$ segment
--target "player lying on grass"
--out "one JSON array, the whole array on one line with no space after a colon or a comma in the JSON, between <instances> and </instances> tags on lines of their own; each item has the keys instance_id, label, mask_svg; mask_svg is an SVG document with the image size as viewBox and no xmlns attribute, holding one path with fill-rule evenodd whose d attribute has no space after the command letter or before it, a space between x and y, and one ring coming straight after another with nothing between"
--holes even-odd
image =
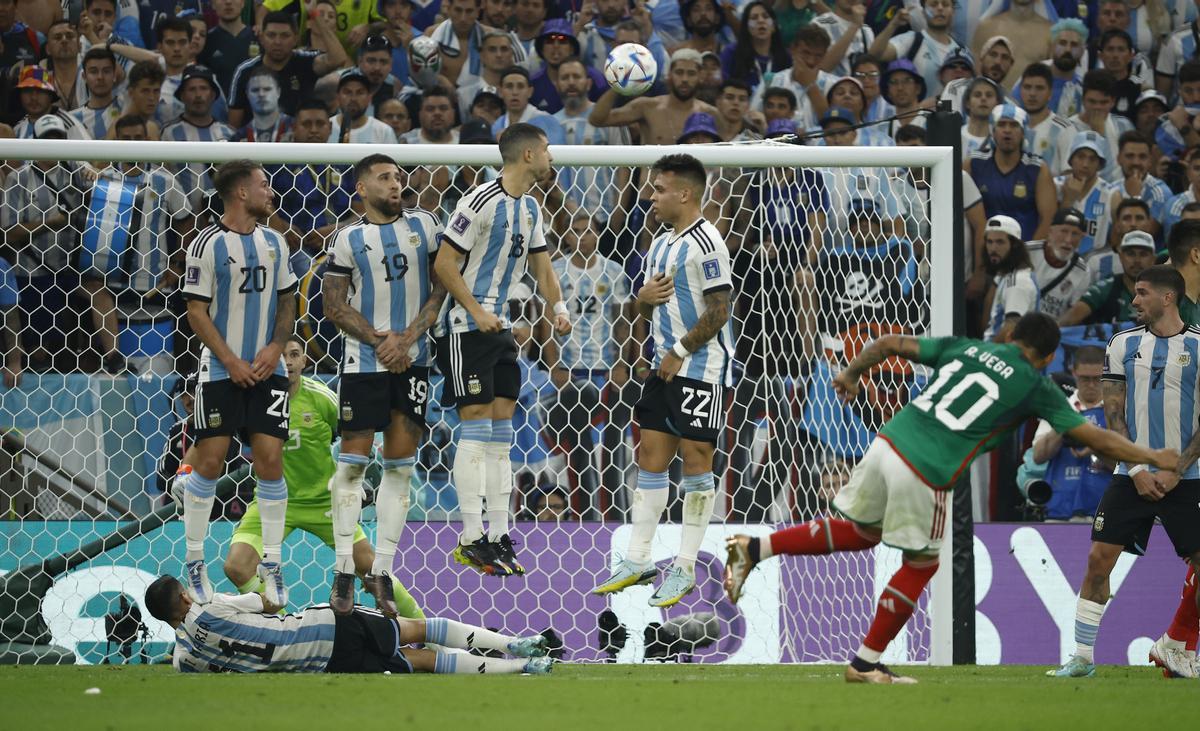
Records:
<instances>
[{"instance_id":1,"label":"player lying on grass","mask_svg":"<svg viewBox=\"0 0 1200 731\"><path fill-rule=\"evenodd\" d=\"M913 613L922 591L938 568L938 555L944 536L950 492L975 457L988 451L1033 416L1045 419L1059 432L1115 461L1175 469L1180 454L1172 449L1151 450L1089 423L1071 407L1060 389L1040 372L1051 362L1061 337L1056 322L1044 313L1029 313L1018 320L1008 343L991 343L962 338L922 338L889 335L872 342L833 381L842 400L851 401L859 394L861 378L881 362L896 356L932 367L934 372L924 390L884 426L832 504L842 518L825 517L773 533L766 541L739 534L729 539L724 587L731 601L737 603L749 572L761 561L775 555L809 555L869 549L881 542L904 551L903 565L882 591L872 625L844 674L848 682L879 683L915 683L913 679L896 675L879 661L885 649Z\"/></svg>"},{"instance_id":2,"label":"player lying on grass","mask_svg":"<svg viewBox=\"0 0 1200 731\"><path fill-rule=\"evenodd\" d=\"M268 605L262 594L229 595L216 593L207 605L194 602L180 580L166 574L153 582L146 591L145 604L151 615L173 627L176 637L173 665L180 672L247 672L408 673L423 672L443 674L545 674L551 671L552 659L546 656L545 636L517 638L442 618L415 620L389 618L374 610L356 606L349 615L336 615L328 605L310 606L302 612L286 615L275 614L281 607ZM482 657L462 652L402 647L414 643L436 644L441 647L498 651L515 657L511 658Z\"/></svg>"}]
</instances>

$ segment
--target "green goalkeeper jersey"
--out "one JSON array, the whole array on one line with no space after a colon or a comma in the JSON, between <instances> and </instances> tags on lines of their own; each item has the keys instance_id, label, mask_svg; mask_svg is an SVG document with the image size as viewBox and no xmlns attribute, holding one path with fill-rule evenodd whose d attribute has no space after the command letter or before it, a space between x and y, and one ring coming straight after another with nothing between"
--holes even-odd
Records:
<instances>
[{"instance_id":1,"label":"green goalkeeper jersey","mask_svg":"<svg viewBox=\"0 0 1200 731\"><path fill-rule=\"evenodd\" d=\"M948 337L919 340L919 356L914 360L933 368L934 372L922 393L897 413L879 433L926 483L935 488L952 488L972 460L995 446L1010 432L1032 417L1043 418L1060 434L1085 423L1084 418L1071 407L1060 388L1034 368L1015 345L984 342L965 338Z\"/></svg>"},{"instance_id":2,"label":"green goalkeeper jersey","mask_svg":"<svg viewBox=\"0 0 1200 731\"><path fill-rule=\"evenodd\" d=\"M337 433L337 398L334 392L318 381L302 376L300 387L289 403L289 435L284 447L283 457L284 473L290 503L310 505L317 504L330 505L330 495L327 485L336 468L331 449L332 442Z\"/></svg>"}]
</instances>

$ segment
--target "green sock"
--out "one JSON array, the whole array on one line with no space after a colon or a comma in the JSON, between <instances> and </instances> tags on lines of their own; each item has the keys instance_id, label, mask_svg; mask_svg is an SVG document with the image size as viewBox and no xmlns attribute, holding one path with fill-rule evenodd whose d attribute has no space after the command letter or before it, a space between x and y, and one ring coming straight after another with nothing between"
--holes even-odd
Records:
<instances>
[{"instance_id":1,"label":"green sock","mask_svg":"<svg viewBox=\"0 0 1200 731\"><path fill-rule=\"evenodd\" d=\"M425 619L425 615L415 600L403 584L397 579L393 578L393 593L399 616L408 619Z\"/></svg>"},{"instance_id":2,"label":"green sock","mask_svg":"<svg viewBox=\"0 0 1200 731\"><path fill-rule=\"evenodd\" d=\"M240 594L256 593L261 592L264 588L264 584L260 577L256 575L242 585L238 586L237 588Z\"/></svg>"}]
</instances>

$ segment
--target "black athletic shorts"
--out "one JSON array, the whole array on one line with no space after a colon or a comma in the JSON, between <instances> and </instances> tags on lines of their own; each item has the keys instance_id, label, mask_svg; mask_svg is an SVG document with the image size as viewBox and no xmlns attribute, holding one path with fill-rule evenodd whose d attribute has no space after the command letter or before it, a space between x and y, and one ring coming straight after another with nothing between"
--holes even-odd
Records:
<instances>
[{"instance_id":1,"label":"black athletic shorts","mask_svg":"<svg viewBox=\"0 0 1200 731\"><path fill-rule=\"evenodd\" d=\"M518 349L511 330L504 330L497 333L484 333L477 331L454 333L437 339L437 358L439 367L446 380L442 399L447 405L462 406L491 403L497 397L515 400L519 397L521 382L520 370L517 364Z\"/></svg>"},{"instance_id":2,"label":"black athletic shorts","mask_svg":"<svg viewBox=\"0 0 1200 731\"><path fill-rule=\"evenodd\" d=\"M657 375L653 375L643 384L641 397L635 406L635 414L638 425L641 429L664 432L694 441L702 441L716 444L723 425L724 402L726 389L721 385L675 376L669 384Z\"/></svg>"},{"instance_id":3,"label":"black athletic shorts","mask_svg":"<svg viewBox=\"0 0 1200 731\"><path fill-rule=\"evenodd\" d=\"M391 425L392 411L399 411L419 425L424 425L428 386L428 368L423 366L413 366L399 375L389 372L341 375L338 383L339 417L339 428L340 432L371 431L384 431Z\"/></svg>"},{"instance_id":4,"label":"black athletic shorts","mask_svg":"<svg viewBox=\"0 0 1200 731\"><path fill-rule=\"evenodd\" d=\"M1151 529L1156 517L1160 520L1178 555L1186 557L1200 550L1200 480L1181 480L1174 489L1159 501L1148 501L1139 496L1130 476L1114 475L1101 500L1093 524L1092 541L1124 546L1125 550L1136 555L1143 555L1147 546Z\"/></svg>"},{"instance_id":5,"label":"black athletic shorts","mask_svg":"<svg viewBox=\"0 0 1200 731\"><path fill-rule=\"evenodd\" d=\"M387 618L377 611L356 605L351 615L345 616L335 616L335 629L333 649L325 673L380 673L387 671L396 674L413 673L412 665L401 652L400 631L397 621Z\"/></svg>"},{"instance_id":6,"label":"black athletic shorts","mask_svg":"<svg viewBox=\"0 0 1200 731\"><path fill-rule=\"evenodd\" d=\"M289 435L289 415L288 378L282 375L273 375L249 388L238 387L231 379L198 383L195 395L193 421L196 428L195 439L200 440L207 437L264 434L286 440Z\"/></svg>"}]
</instances>

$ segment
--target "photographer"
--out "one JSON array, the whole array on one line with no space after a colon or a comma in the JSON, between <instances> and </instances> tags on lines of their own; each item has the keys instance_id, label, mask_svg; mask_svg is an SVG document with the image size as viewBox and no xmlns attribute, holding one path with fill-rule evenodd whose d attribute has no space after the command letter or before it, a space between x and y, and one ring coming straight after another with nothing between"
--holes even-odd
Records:
<instances>
[{"instance_id":1,"label":"photographer","mask_svg":"<svg viewBox=\"0 0 1200 731\"><path fill-rule=\"evenodd\" d=\"M1053 491L1044 507L1046 520L1069 520L1077 518L1089 518L1093 515L1111 475L1113 465L1095 455L1091 451L1054 432L1045 420L1039 423L1032 447L1032 460L1035 465L1045 465L1045 480ZM1069 396L1069 403L1089 421L1102 428L1106 427L1100 378L1103 369L1104 349L1096 346L1084 346L1075 350L1072 369L1077 390Z\"/></svg>"}]
</instances>

